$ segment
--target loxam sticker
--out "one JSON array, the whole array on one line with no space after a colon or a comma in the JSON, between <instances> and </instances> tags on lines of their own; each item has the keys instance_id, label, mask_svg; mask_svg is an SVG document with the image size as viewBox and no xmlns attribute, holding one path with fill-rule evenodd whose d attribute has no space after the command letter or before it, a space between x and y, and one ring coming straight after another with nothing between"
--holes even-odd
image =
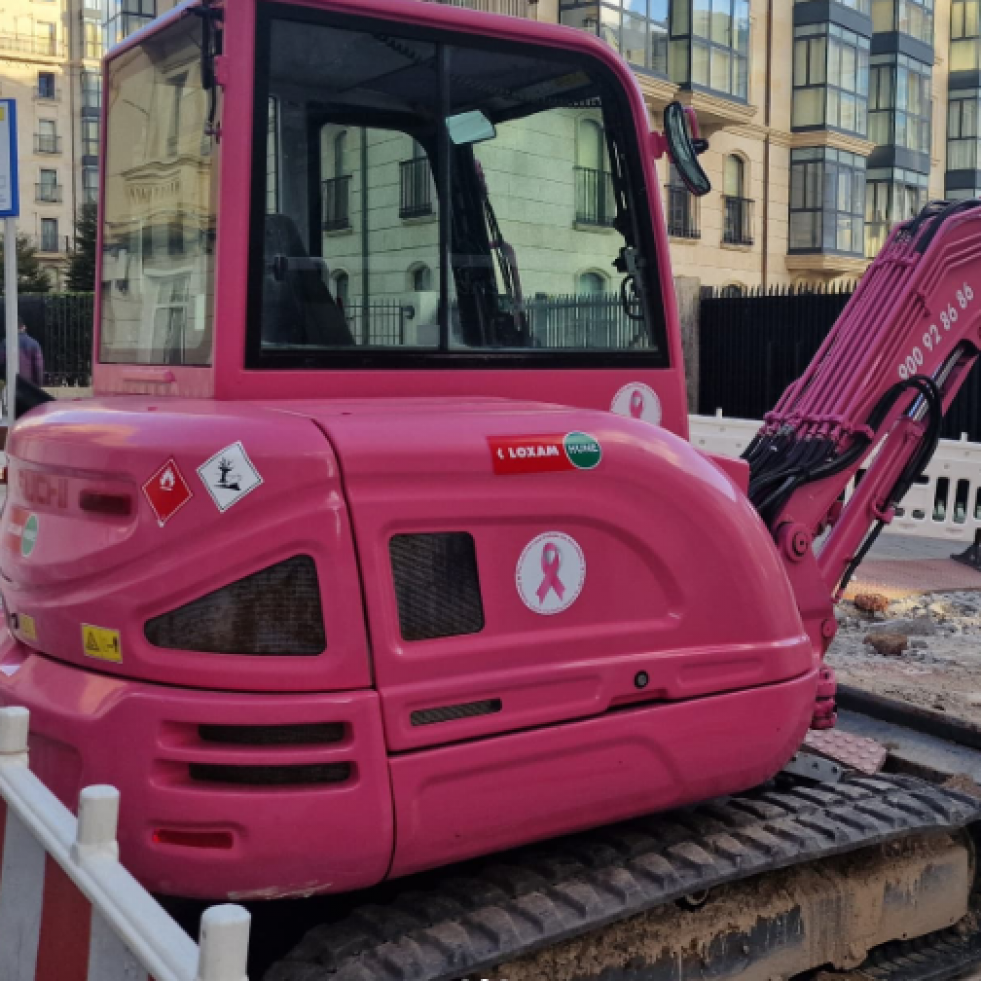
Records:
<instances>
[{"instance_id":1,"label":"loxam sticker","mask_svg":"<svg viewBox=\"0 0 981 981\"><path fill-rule=\"evenodd\" d=\"M84 654L88 657L114 663L122 663L123 659L120 634L118 630L107 629L86 624L82 624L82 640Z\"/></svg>"},{"instance_id":2,"label":"loxam sticker","mask_svg":"<svg viewBox=\"0 0 981 981\"><path fill-rule=\"evenodd\" d=\"M190 488L173 458L171 458L158 469L143 486L143 491L160 527L164 526L180 509L192 499L193 495Z\"/></svg>"},{"instance_id":3,"label":"loxam sticker","mask_svg":"<svg viewBox=\"0 0 981 981\"><path fill-rule=\"evenodd\" d=\"M225 512L243 498L262 484L263 479L248 456L241 442L237 442L217 453L196 471L220 511Z\"/></svg>"},{"instance_id":4,"label":"loxam sticker","mask_svg":"<svg viewBox=\"0 0 981 981\"><path fill-rule=\"evenodd\" d=\"M602 460L602 449L598 440L586 433L573 432L562 435L547 435L488 437L494 473L500 475L509 475L595 469Z\"/></svg>"},{"instance_id":5,"label":"loxam sticker","mask_svg":"<svg viewBox=\"0 0 981 981\"><path fill-rule=\"evenodd\" d=\"M586 563L582 547L570 536L560 532L550 532L538 536L525 547L518 561L516 572L516 585L520 596L525 605L535 613L546 615L558 614L569 608L580 595L585 581Z\"/></svg>"},{"instance_id":6,"label":"loxam sticker","mask_svg":"<svg viewBox=\"0 0 981 981\"><path fill-rule=\"evenodd\" d=\"M616 414L640 420L656 425L660 425L662 418L662 408L659 398L654 390L648 385L641 383L631 383L620 389L615 395L611 405L611 411Z\"/></svg>"}]
</instances>

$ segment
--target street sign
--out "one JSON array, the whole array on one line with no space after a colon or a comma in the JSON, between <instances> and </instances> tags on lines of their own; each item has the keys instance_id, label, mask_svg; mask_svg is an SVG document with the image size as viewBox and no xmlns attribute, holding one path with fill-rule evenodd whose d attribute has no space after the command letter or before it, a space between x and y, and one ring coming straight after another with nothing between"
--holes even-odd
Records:
<instances>
[{"instance_id":1,"label":"street sign","mask_svg":"<svg viewBox=\"0 0 981 981\"><path fill-rule=\"evenodd\" d=\"M16 109L16 102L12 99L0 99L0 219L19 216L19 196Z\"/></svg>"}]
</instances>

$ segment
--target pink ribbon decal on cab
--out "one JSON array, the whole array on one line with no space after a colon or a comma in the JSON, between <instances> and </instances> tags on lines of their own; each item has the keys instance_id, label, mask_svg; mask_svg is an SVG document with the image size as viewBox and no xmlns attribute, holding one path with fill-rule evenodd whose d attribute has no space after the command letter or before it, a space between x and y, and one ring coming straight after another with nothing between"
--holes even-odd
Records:
<instances>
[{"instance_id":1,"label":"pink ribbon decal on cab","mask_svg":"<svg viewBox=\"0 0 981 981\"><path fill-rule=\"evenodd\" d=\"M553 590L560 601L564 598L565 588L558 575L561 564L560 554L556 546L551 543L547 543L542 550L542 565L543 579L537 591L537 595L540 603L544 603L549 592Z\"/></svg>"},{"instance_id":2,"label":"pink ribbon decal on cab","mask_svg":"<svg viewBox=\"0 0 981 981\"><path fill-rule=\"evenodd\" d=\"M630 414L635 419L642 419L645 403L643 392L639 390L635 390L631 395L630 402Z\"/></svg>"}]
</instances>

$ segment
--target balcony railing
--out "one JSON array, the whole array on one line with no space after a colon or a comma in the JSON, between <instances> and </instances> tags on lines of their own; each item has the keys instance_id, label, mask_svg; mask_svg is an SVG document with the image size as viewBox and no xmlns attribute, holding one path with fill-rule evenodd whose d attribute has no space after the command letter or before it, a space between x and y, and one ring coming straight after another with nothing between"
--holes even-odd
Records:
<instances>
[{"instance_id":1,"label":"balcony railing","mask_svg":"<svg viewBox=\"0 0 981 981\"><path fill-rule=\"evenodd\" d=\"M689 192L687 188L670 185L667 187L668 197L667 218L668 234L673 237L696 240L701 238L699 218L699 200Z\"/></svg>"},{"instance_id":2,"label":"balcony railing","mask_svg":"<svg viewBox=\"0 0 981 981\"><path fill-rule=\"evenodd\" d=\"M61 185L45 183L37 183L35 187L36 196L35 201L43 203L61 203L63 199L63 188Z\"/></svg>"},{"instance_id":3,"label":"balcony railing","mask_svg":"<svg viewBox=\"0 0 981 981\"><path fill-rule=\"evenodd\" d=\"M70 249L69 237L42 233L38 247L39 252L50 254L55 254L68 253Z\"/></svg>"},{"instance_id":4,"label":"balcony railing","mask_svg":"<svg viewBox=\"0 0 981 981\"><path fill-rule=\"evenodd\" d=\"M432 176L428 158L422 157L402 161L400 165L400 218L404 220L425 217L433 214Z\"/></svg>"},{"instance_id":5,"label":"balcony railing","mask_svg":"<svg viewBox=\"0 0 981 981\"><path fill-rule=\"evenodd\" d=\"M350 229L350 197L351 175L346 175L322 181L322 222L324 231L341 231Z\"/></svg>"},{"instance_id":6,"label":"balcony railing","mask_svg":"<svg viewBox=\"0 0 981 981\"><path fill-rule=\"evenodd\" d=\"M55 135L45 134L35 134L35 153L44 154L57 154L61 152L61 138Z\"/></svg>"},{"instance_id":7,"label":"balcony railing","mask_svg":"<svg viewBox=\"0 0 981 981\"><path fill-rule=\"evenodd\" d=\"M48 57L55 57L61 55L61 46L55 38L27 35L0 33L0 51L29 55L38 55Z\"/></svg>"},{"instance_id":8,"label":"balcony railing","mask_svg":"<svg viewBox=\"0 0 981 981\"><path fill-rule=\"evenodd\" d=\"M529 19L535 19L535 10L537 6L538 0L427 0L432 2L474 10Z\"/></svg>"},{"instance_id":9,"label":"balcony railing","mask_svg":"<svg viewBox=\"0 0 981 981\"><path fill-rule=\"evenodd\" d=\"M723 242L727 244L744 245L753 245L752 229L753 225L753 201L746 198L724 195L724 215Z\"/></svg>"},{"instance_id":10,"label":"balcony railing","mask_svg":"<svg viewBox=\"0 0 981 981\"><path fill-rule=\"evenodd\" d=\"M616 215L616 208L611 175L607 172L576 166L576 224L608 227L612 226Z\"/></svg>"},{"instance_id":11,"label":"balcony railing","mask_svg":"<svg viewBox=\"0 0 981 981\"><path fill-rule=\"evenodd\" d=\"M61 87L50 85L39 86L34 86L33 93L34 101L61 101Z\"/></svg>"}]
</instances>

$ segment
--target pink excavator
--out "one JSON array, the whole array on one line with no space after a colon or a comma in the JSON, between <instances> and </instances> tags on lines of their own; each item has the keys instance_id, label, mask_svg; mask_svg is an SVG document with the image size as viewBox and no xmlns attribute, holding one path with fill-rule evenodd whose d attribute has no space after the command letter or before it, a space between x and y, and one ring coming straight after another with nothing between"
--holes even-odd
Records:
<instances>
[{"instance_id":1,"label":"pink excavator","mask_svg":"<svg viewBox=\"0 0 981 981\"><path fill-rule=\"evenodd\" d=\"M245 901L343 893L346 912L316 929L268 973L276 981L433 981L460 977L595 978L788 977L818 968L852 970L873 950L900 950L873 978L918 981L978 956L970 923L979 801L909 776L853 777L824 786L783 771L811 728L834 726L834 676L822 661L836 630L833 601L934 450L941 420L981 345L980 202L937 203L895 230L811 366L777 406L743 461L709 457L689 445L682 350L656 162L671 166L693 195L710 192L697 155L706 148L689 109L673 102L656 132L629 66L587 32L409 0L190 0L113 49L106 61L93 399L38 405L18 423L9 440L9 492L2 520L0 702L31 709L31 766L67 805L92 782L121 789L121 858L145 885L161 894ZM914 938L925 967L916 974L902 944ZM735 897L750 920L726 919Z\"/></svg>"}]
</instances>

